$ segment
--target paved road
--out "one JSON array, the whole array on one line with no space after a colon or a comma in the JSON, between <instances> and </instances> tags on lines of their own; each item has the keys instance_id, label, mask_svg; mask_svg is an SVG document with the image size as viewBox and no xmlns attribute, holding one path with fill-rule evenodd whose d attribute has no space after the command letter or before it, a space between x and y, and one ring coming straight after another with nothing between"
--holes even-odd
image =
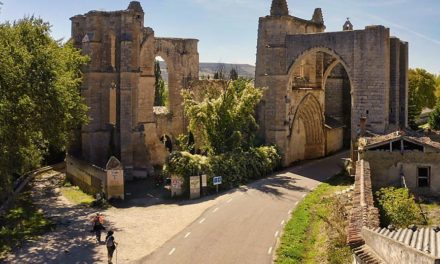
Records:
<instances>
[{"instance_id":1,"label":"paved road","mask_svg":"<svg viewBox=\"0 0 440 264\"><path fill-rule=\"evenodd\" d=\"M349 153L343 153L325 159L313 161L297 166L271 177L253 183L230 193L228 199L223 200L206 211L193 223L161 247L151 254L138 261L137 263L159 264L230 264L235 263L246 264L271 263L278 238L285 224L290 219L290 213L309 191L315 188L319 183L340 172L341 158L347 157Z\"/></svg>"}]
</instances>

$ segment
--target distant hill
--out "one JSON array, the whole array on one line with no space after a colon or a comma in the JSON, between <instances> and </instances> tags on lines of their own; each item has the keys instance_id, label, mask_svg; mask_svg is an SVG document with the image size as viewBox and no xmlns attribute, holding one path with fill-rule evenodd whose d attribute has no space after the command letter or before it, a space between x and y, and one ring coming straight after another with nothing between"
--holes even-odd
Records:
<instances>
[{"instance_id":1,"label":"distant hill","mask_svg":"<svg viewBox=\"0 0 440 264\"><path fill-rule=\"evenodd\" d=\"M223 71L228 78L230 71L234 68L236 69L240 77L250 78L254 79L255 73L255 66L247 64L239 64L219 63L200 63L200 67L199 76L207 78L209 75L211 79L219 68L223 67ZM160 61L160 65L163 77L166 81L168 77L168 71L167 73L166 65L164 61Z\"/></svg>"},{"instance_id":2,"label":"distant hill","mask_svg":"<svg viewBox=\"0 0 440 264\"><path fill-rule=\"evenodd\" d=\"M200 77L209 75L212 78L215 73L219 70L219 68L223 67L223 72L227 75L225 76L229 76L230 71L234 68L237 70L239 76L242 77L250 78L254 79L255 73L255 66L254 66L247 64L237 64L217 63L200 63L200 70L199 75Z\"/></svg>"}]
</instances>

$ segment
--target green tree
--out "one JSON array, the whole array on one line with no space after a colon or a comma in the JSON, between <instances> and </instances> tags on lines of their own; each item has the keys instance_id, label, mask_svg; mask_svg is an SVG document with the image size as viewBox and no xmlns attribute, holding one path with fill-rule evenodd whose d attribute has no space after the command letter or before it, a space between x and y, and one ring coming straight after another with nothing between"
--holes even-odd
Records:
<instances>
[{"instance_id":1,"label":"green tree","mask_svg":"<svg viewBox=\"0 0 440 264\"><path fill-rule=\"evenodd\" d=\"M440 74L435 76L436 82L436 90L435 94L437 99L437 103L438 101L440 104Z\"/></svg>"},{"instance_id":2,"label":"green tree","mask_svg":"<svg viewBox=\"0 0 440 264\"><path fill-rule=\"evenodd\" d=\"M429 119L429 124L430 128L434 129L435 130L440 130L440 104L437 104L432 113L430 114Z\"/></svg>"},{"instance_id":3,"label":"green tree","mask_svg":"<svg viewBox=\"0 0 440 264\"><path fill-rule=\"evenodd\" d=\"M378 200L379 209L381 213L381 223L385 226L392 224L398 227L406 227L411 224L425 224L421 215L421 212L418 208L413 195L410 194L408 189L404 188L397 189L393 187L388 188L383 188L376 192L376 196Z\"/></svg>"},{"instance_id":4,"label":"green tree","mask_svg":"<svg viewBox=\"0 0 440 264\"><path fill-rule=\"evenodd\" d=\"M238 80L238 74L236 69L234 68L232 68L230 72L230 80Z\"/></svg>"},{"instance_id":5,"label":"green tree","mask_svg":"<svg viewBox=\"0 0 440 264\"><path fill-rule=\"evenodd\" d=\"M165 106L167 105L168 93L166 88L166 84L162 77L161 69L160 66L159 61L155 60L155 97L154 106Z\"/></svg>"},{"instance_id":6,"label":"green tree","mask_svg":"<svg viewBox=\"0 0 440 264\"><path fill-rule=\"evenodd\" d=\"M188 118L190 131L197 131L196 135L196 145L204 147L209 154L219 154L242 149L248 149L253 143L258 126L254 117L255 110L262 97L262 91L254 87L250 81L242 79L229 82L222 93L218 97L214 95L207 95L204 101L200 102L195 101L192 93L188 91L183 92L185 113Z\"/></svg>"},{"instance_id":7,"label":"green tree","mask_svg":"<svg viewBox=\"0 0 440 264\"><path fill-rule=\"evenodd\" d=\"M435 95L436 87L435 79L434 75L430 73L423 69L418 68L416 69L409 69L409 96L408 100L409 106L409 123L412 128L416 128L418 126L414 123L419 116L424 107L433 108L436 103L436 99Z\"/></svg>"},{"instance_id":8,"label":"green tree","mask_svg":"<svg viewBox=\"0 0 440 264\"><path fill-rule=\"evenodd\" d=\"M48 154L49 149L58 151L66 149L72 137L72 132L87 121L87 108L82 99L79 90L82 79L81 68L87 63L88 58L84 56L69 43L63 44L59 41L55 41L50 35L50 25L38 19L32 17L20 20L12 24L10 23L0 24L0 170L0 200L11 188L11 183L14 175L19 175L39 166L44 156Z\"/></svg>"}]
</instances>

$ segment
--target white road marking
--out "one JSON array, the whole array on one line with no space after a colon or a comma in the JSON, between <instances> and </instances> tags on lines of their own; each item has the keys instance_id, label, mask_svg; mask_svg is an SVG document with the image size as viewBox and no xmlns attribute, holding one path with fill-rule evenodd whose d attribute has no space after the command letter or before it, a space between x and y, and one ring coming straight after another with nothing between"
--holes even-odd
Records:
<instances>
[{"instance_id":1,"label":"white road marking","mask_svg":"<svg viewBox=\"0 0 440 264\"><path fill-rule=\"evenodd\" d=\"M285 221L286 220L282 220L281 225L284 225Z\"/></svg>"},{"instance_id":2,"label":"white road marking","mask_svg":"<svg viewBox=\"0 0 440 264\"><path fill-rule=\"evenodd\" d=\"M304 198L306 195L307 194L303 194L302 198Z\"/></svg>"},{"instance_id":3,"label":"white road marking","mask_svg":"<svg viewBox=\"0 0 440 264\"><path fill-rule=\"evenodd\" d=\"M199 223L201 224L207 219L204 218L200 220Z\"/></svg>"},{"instance_id":4,"label":"white road marking","mask_svg":"<svg viewBox=\"0 0 440 264\"><path fill-rule=\"evenodd\" d=\"M279 233L279 231L276 231L275 235L273 236L277 237Z\"/></svg>"},{"instance_id":5,"label":"white road marking","mask_svg":"<svg viewBox=\"0 0 440 264\"><path fill-rule=\"evenodd\" d=\"M213 212L214 213L218 211L220 209L218 207L214 209Z\"/></svg>"},{"instance_id":6,"label":"white road marking","mask_svg":"<svg viewBox=\"0 0 440 264\"><path fill-rule=\"evenodd\" d=\"M289 216L292 212L292 210L289 210L288 213ZM295 205L296 205L296 204L295 203Z\"/></svg>"},{"instance_id":7,"label":"white road marking","mask_svg":"<svg viewBox=\"0 0 440 264\"><path fill-rule=\"evenodd\" d=\"M297 201L295 204L295 206L298 205L299 202Z\"/></svg>"},{"instance_id":8,"label":"white road marking","mask_svg":"<svg viewBox=\"0 0 440 264\"><path fill-rule=\"evenodd\" d=\"M233 199L232 198L228 200L227 203L233 202L232 201Z\"/></svg>"},{"instance_id":9,"label":"white road marking","mask_svg":"<svg viewBox=\"0 0 440 264\"><path fill-rule=\"evenodd\" d=\"M174 253L176 249L174 247L169 253L170 256Z\"/></svg>"},{"instance_id":10,"label":"white road marking","mask_svg":"<svg viewBox=\"0 0 440 264\"><path fill-rule=\"evenodd\" d=\"M189 232L185 235L184 239L185 237L185 239L190 236L191 232Z\"/></svg>"},{"instance_id":11,"label":"white road marking","mask_svg":"<svg viewBox=\"0 0 440 264\"><path fill-rule=\"evenodd\" d=\"M271 247L269 248L267 253L270 255L272 253L272 249L274 248Z\"/></svg>"}]
</instances>

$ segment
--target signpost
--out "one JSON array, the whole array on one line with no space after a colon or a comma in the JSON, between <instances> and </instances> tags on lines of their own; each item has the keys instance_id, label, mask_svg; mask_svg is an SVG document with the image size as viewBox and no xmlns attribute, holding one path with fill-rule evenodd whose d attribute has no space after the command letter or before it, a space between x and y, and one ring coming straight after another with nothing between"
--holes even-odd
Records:
<instances>
[{"instance_id":1,"label":"signpost","mask_svg":"<svg viewBox=\"0 0 440 264\"><path fill-rule=\"evenodd\" d=\"M173 175L171 178L171 196L174 197L182 195L183 191L182 187L183 183L183 181L180 177Z\"/></svg>"},{"instance_id":2,"label":"signpost","mask_svg":"<svg viewBox=\"0 0 440 264\"><path fill-rule=\"evenodd\" d=\"M216 191L218 194L218 187L221 183L222 185L222 176L217 176L213 178L213 183L216 187Z\"/></svg>"},{"instance_id":3,"label":"signpost","mask_svg":"<svg viewBox=\"0 0 440 264\"><path fill-rule=\"evenodd\" d=\"M196 199L200 198L200 176L194 176L190 177L190 199Z\"/></svg>"}]
</instances>

